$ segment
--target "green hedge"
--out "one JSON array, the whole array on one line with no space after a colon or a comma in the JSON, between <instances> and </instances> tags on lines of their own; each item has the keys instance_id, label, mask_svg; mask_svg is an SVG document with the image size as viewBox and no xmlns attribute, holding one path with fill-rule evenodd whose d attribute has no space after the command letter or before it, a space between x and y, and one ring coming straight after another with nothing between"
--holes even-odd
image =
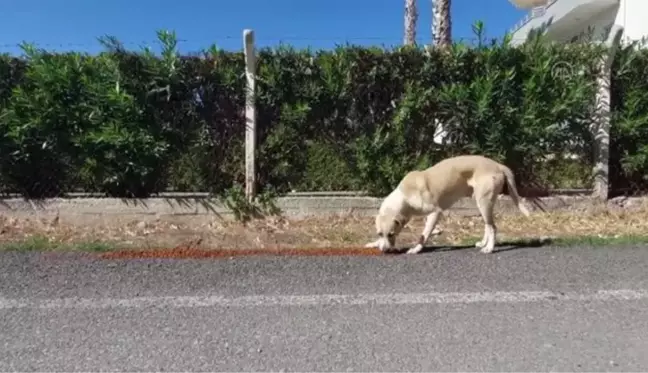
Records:
<instances>
[{"instance_id":1,"label":"green hedge","mask_svg":"<svg viewBox=\"0 0 648 373\"><path fill-rule=\"evenodd\" d=\"M597 47L582 45L560 46L533 41L514 48L505 41L474 46L458 44L446 52L405 46L391 49L344 46L331 51L296 50L286 47L259 50L257 94L259 189L281 193L291 190L366 190L374 194L385 194L409 169L426 167L445 157L463 153L481 153L510 164L523 187L590 187L593 139L588 129L595 104ZM79 53L54 54L25 45L21 59L5 55L0 58L0 184L5 192L16 192L32 197L58 196L73 190L93 191L121 197L145 197L165 190L221 192L244 183L244 121L245 87L243 54L211 48L198 56L179 56L174 34L159 32L158 36L164 47L161 54L127 51L113 38L102 39L107 51L95 56ZM648 163L648 147L642 143L647 130L648 101L645 72L647 53L628 48L621 51L614 67L612 153L613 185L642 189ZM447 142L439 145L434 142L438 122L445 124Z\"/></svg>"},{"instance_id":2,"label":"green hedge","mask_svg":"<svg viewBox=\"0 0 648 373\"><path fill-rule=\"evenodd\" d=\"M612 110L610 138L610 164L611 184L613 193L630 192L645 192L648 188L648 78L648 49L635 49L631 45L617 53L612 71L612 97L611 102Z\"/></svg>"}]
</instances>

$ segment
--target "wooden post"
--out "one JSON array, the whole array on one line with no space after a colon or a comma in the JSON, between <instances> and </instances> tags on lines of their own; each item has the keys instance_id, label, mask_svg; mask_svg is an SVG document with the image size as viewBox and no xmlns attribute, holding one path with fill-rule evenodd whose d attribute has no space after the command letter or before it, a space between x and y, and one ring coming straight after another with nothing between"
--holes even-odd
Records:
<instances>
[{"instance_id":1,"label":"wooden post","mask_svg":"<svg viewBox=\"0 0 648 373\"><path fill-rule=\"evenodd\" d=\"M603 56L600 62L597 81L596 106L595 119L590 129L594 138L595 146L595 152L593 172L593 196L603 202L607 200L609 187L609 141L610 119L610 98L611 94L609 85L610 79L610 70L608 69L607 56Z\"/></svg>"},{"instance_id":2,"label":"wooden post","mask_svg":"<svg viewBox=\"0 0 648 373\"><path fill-rule=\"evenodd\" d=\"M254 36L254 31L246 28L243 32L245 61L246 89L246 97L245 120L246 124L245 131L245 194L248 201L252 202L256 194L256 116L255 96L256 62Z\"/></svg>"},{"instance_id":3,"label":"wooden post","mask_svg":"<svg viewBox=\"0 0 648 373\"><path fill-rule=\"evenodd\" d=\"M619 26L614 26L604 44L608 49L608 53L602 57L600 61L597 81L598 87L596 98L595 119L590 129L594 138L595 144L595 163L593 169L594 182L593 183L593 197L603 202L607 201L609 190L609 153L610 131L611 69L615 54L623 32L623 28Z\"/></svg>"}]
</instances>

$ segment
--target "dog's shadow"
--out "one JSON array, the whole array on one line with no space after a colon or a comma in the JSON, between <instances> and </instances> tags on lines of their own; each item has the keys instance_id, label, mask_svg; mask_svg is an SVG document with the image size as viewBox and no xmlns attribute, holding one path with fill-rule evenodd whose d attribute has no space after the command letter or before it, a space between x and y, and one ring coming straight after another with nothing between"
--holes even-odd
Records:
<instances>
[{"instance_id":1,"label":"dog's shadow","mask_svg":"<svg viewBox=\"0 0 648 373\"><path fill-rule=\"evenodd\" d=\"M544 238L542 239L531 239L509 240L502 241L497 243L492 253L499 253L516 250L524 249L537 248L550 245L553 240ZM433 245L424 247L420 254L436 253L441 252L449 252L461 250L480 250L473 244L467 244L463 245ZM408 248L401 248L393 254L405 254Z\"/></svg>"}]
</instances>

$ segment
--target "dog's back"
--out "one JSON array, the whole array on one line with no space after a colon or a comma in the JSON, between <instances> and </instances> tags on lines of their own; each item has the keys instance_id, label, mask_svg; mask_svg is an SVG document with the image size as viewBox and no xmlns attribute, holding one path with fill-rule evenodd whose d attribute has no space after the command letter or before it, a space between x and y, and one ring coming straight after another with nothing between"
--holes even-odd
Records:
<instances>
[{"instance_id":1,"label":"dog's back","mask_svg":"<svg viewBox=\"0 0 648 373\"><path fill-rule=\"evenodd\" d=\"M436 204L443 209L447 209L459 199L463 197L468 197L472 195L475 184L479 178L502 174L502 165L495 161L486 157L478 155L461 155L445 159L422 171L412 171L405 175L398 187L408 196L419 195L423 201L429 201Z\"/></svg>"},{"instance_id":2,"label":"dog's back","mask_svg":"<svg viewBox=\"0 0 648 373\"><path fill-rule=\"evenodd\" d=\"M471 178L474 172L499 172L500 168L502 165L494 160L480 155L460 155L442 160L425 170L423 171L435 174L440 173L440 174L457 173L466 179Z\"/></svg>"}]
</instances>

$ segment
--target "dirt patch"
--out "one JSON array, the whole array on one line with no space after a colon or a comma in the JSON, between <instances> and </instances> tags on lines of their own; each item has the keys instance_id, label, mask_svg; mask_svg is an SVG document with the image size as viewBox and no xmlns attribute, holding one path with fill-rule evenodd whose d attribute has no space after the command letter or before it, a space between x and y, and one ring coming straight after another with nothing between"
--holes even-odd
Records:
<instances>
[{"instance_id":1,"label":"dirt patch","mask_svg":"<svg viewBox=\"0 0 648 373\"><path fill-rule=\"evenodd\" d=\"M191 252L192 256L228 256L232 250L240 250L242 255L279 254L279 250L290 255L298 251L285 251L300 248L299 255L308 250L314 254L330 255L329 250L356 250L375 238L373 217L342 215L315 218L293 219L278 217L255 221L245 224L221 220L215 217L195 216L166 216L144 219L140 217L103 219L85 217L74 220L67 218L18 218L0 215L0 245L16 244L35 237L39 239L38 245L43 246L42 241L54 243L57 249L78 245L98 251L107 245L111 248L159 251L166 248L167 252L175 251L177 255L189 255L187 250L203 250ZM496 215L499 241L508 240L550 237L648 235L648 205L629 208L616 206L580 211L533 212L528 218L521 215L504 213ZM479 239L483 233L483 222L479 216L462 216L449 213L440 220L441 235L430 239L429 245L451 245L466 244ZM403 247L411 246L418 240L423 224L424 218L416 218L404 229L396 245ZM358 255L371 255L361 251L352 251ZM223 252L206 253L214 250Z\"/></svg>"},{"instance_id":2,"label":"dirt patch","mask_svg":"<svg viewBox=\"0 0 648 373\"><path fill-rule=\"evenodd\" d=\"M247 249L222 249L218 248L212 249L195 247L192 245L183 245L169 249L164 248L143 250L121 250L100 254L100 257L104 259L131 259L154 258L193 259L205 259L228 258L244 256L374 256L383 254L378 250L359 247L317 248L269 248Z\"/></svg>"}]
</instances>

